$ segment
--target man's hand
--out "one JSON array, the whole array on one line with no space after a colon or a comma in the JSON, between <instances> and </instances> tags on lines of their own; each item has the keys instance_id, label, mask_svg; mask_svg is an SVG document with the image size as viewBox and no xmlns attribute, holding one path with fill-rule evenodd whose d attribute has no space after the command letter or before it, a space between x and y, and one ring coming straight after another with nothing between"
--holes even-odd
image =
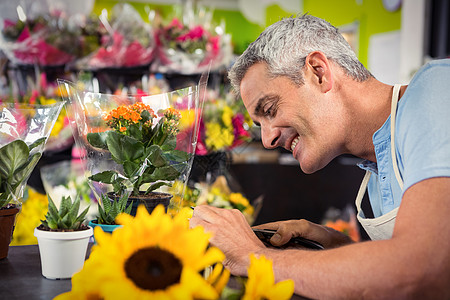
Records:
<instances>
[{"instance_id":1,"label":"man's hand","mask_svg":"<svg viewBox=\"0 0 450 300\"><path fill-rule=\"evenodd\" d=\"M218 247L225 254L226 258L224 264L230 271L233 275L242 276L246 276L249 263L249 257L250 253L259 253L265 249L267 249L261 241L256 236L253 232L242 213L236 209L221 209L206 205L201 205L194 208L193 216L190 220L190 227L203 226L205 231L213 233L210 243L214 246Z\"/></svg>"},{"instance_id":2,"label":"man's hand","mask_svg":"<svg viewBox=\"0 0 450 300\"><path fill-rule=\"evenodd\" d=\"M254 226L255 229L270 229L278 231L272 236L270 241L273 246L281 246L287 243L292 237L303 237L320 243L326 248L333 248L352 243L352 240L346 235L331 228L313 223L303 219L299 220L292 220L275 222Z\"/></svg>"}]
</instances>

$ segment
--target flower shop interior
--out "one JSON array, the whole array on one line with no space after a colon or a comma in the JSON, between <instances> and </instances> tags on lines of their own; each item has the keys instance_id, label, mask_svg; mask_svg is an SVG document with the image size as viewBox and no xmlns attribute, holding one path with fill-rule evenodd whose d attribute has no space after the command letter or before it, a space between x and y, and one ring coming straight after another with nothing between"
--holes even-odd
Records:
<instances>
[{"instance_id":1,"label":"flower shop interior","mask_svg":"<svg viewBox=\"0 0 450 300\"><path fill-rule=\"evenodd\" d=\"M95 167L102 162L92 158L75 135L81 132L78 122L85 122L74 116L69 107L71 92L61 87L69 82L86 91L119 106L122 98L145 99L154 95L166 95L155 99L169 99L176 102L186 87L195 87L195 114L184 114L184 109L169 116L184 126L195 124L195 136L190 136L189 167L177 178L171 178L171 184L157 186L174 195L175 212L183 207L206 205L240 210L251 225L290 219L305 219L330 226L349 235L356 241L369 239L356 220L354 200L365 171L357 167L361 159L348 155L339 156L323 169L312 174L304 174L290 152L280 148L269 150L263 147L258 126L253 123L241 100L233 93L227 74L234 61L266 27L285 17L306 13L323 18L338 27L361 61L377 78L386 83L408 82L416 70L428 60L449 55L449 39L442 32L449 29L448 16L438 14L445 1L379 0L269 0L139 0L129 1L107 0L9 0L0 2L0 106L11 102L17 107L21 105L50 105L63 102L41 154L19 194L20 211L16 217L10 247L19 247L39 244L34 231L47 214L50 196L58 208L63 197L80 198L80 211L87 209L86 222L94 219L99 213L97 202L102 201L93 178L86 175L86 166ZM44 300L70 289L70 283L58 289L55 283L38 282L30 285ZM15 271L3 260L0 264L0 295L5 288L4 279ZM97 123L86 121L86 126L100 127ZM121 123L119 131L132 130ZM28 269L25 262L17 264ZM1 147L6 143L2 136Z\"/></svg>"}]
</instances>

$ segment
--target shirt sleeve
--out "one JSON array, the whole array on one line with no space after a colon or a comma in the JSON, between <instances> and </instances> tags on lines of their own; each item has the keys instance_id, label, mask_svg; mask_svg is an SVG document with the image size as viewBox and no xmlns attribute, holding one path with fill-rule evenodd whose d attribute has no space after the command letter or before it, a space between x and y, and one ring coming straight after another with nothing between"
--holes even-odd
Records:
<instances>
[{"instance_id":1,"label":"shirt sleeve","mask_svg":"<svg viewBox=\"0 0 450 300\"><path fill-rule=\"evenodd\" d=\"M432 177L450 177L450 59L430 62L422 68L414 77L400 100L397 114L395 139L397 159L404 184L403 192L416 183Z\"/></svg>"}]
</instances>

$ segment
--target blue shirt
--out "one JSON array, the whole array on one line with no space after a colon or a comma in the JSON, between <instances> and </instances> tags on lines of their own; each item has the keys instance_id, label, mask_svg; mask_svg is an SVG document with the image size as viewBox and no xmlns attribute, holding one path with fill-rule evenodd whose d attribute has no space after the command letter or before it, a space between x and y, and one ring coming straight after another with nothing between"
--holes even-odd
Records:
<instances>
[{"instance_id":1,"label":"blue shirt","mask_svg":"<svg viewBox=\"0 0 450 300\"><path fill-rule=\"evenodd\" d=\"M416 73L398 104L395 124L395 142L397 161L400 173L404 183L403 192L399 187L393 170L390 145L390 116L385 122L381 128L374 133L373 140L377 163L365 161L359 165L362 169L370 170L372 175L368 185L369 198L375 218L383 215L399 206L404 192L413 185L423 180L434 177L450 177L450 59L432 61L427 64Z\"/></svg>"}]
</instances>

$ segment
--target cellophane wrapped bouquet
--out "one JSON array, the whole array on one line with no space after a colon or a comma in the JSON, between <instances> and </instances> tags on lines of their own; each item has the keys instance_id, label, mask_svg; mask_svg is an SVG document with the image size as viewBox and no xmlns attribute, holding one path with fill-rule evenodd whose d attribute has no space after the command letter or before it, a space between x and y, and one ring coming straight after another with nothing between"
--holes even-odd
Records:
<instances>
[{"instance_id":1,"label":"cellophane wrapped bouquet","mask_svg":"<svg viewBox=\"0 0 450 300\"><path fill-rule=\"evenodd\" d=\"M81 152L81 160L84 164L85 174L97 200L101 201L99 196L112 192L118 194L138 195L142 192L148 193L170 184L175 180L186 183L189 176L196 144L199 124L208 74L201 77L199 84L170 92L147 96L137 95L116 95L91 92L76 84L65 81L59 81L60 86L67 94L69 117L76 144ZM171 207L180 208L180 203L173 203L181 198L173 197Z\"/></svg>"},{"instance_id":2,"label":"cellophane wrapped bouquet","mask_svg":"<svg viewBox=\"0 0 450 300\"><path fill-rule=\"evenodd\" d=\"M102 34L101 39L101 47L87 57L77 61L76 66L81 69L121 68L126 67L130 67L145 66L150 64L154 57L155 51L155 44L153 30L150 24L144 21L138 12L129 3L118 3L112 9L109 18L107 11L104 9L99 17L101 30Z\"/></svg>"},{"instance_id":3,"label":"cellophane wrapped bouquet","mask_svg":"<svg viewBox=\"0 0 450 300\"><path fill-rule=\"evenodd\" d=\"M192 5L189 5L190 1L186 1L183 11L182 16L172 18L171 20L161 23L156 30L156 38L158 54L158 59L152 67L155 71L170 73L188 74L201 73L211 66L211 70L225 69L230 64L232 57L232 52L231 39L230 35L225 33L225 23L216 26L211 22L212 12L202 8L194 10Z\"/></svg>"},{"instance_id":4,"label":"cellophane wrapped bouquet","mask_svg":"<svg viewBox=\"0 0 450 300\"><path fill-rule=\"evenodd\" d=\"M54 124L64 103L60 102L48 105L9 103L0 103L0 208L9 204L21 204L21 200L28 178L42 155L44 148Z\"/></svg>"},{"instance_id":5,"label":"cellophane wrapped bouquet","mask_svg":"<svg viewBox=\"0 0 450 300\"><path fill-rule=\"evenodd\" d=\"M10 88L8 94L0 95L0 105L3 103L14 103L17 105L52 105L63 101L59 90L55 82L48 82L46 74L47 73L36 70L36 78L29 76L25 78L21 77L11 81ZM70 128L66 112L63 106L60 113L59 113L45 145L45 150L57 152L71 147L73 143L73 138L71 128ZM26 87L19 85L18 82L24 82ZM18 76L20 74L14 74Z\"/></svg>"},{"instance_id":6,"label":"cellophane wrapped bouquet","mask_svg":"<svg viewBox=\"0 0 450 300\"><path fill-rule=\"evenodd\" d=\"M58 66L68 64L98 48L100 44L98 23L96 18L91 18L82 13L71 14L70 12L46 5L48 4L41 1L37 1L33 5L29 6L13 5L15 1L11 1L9 6L4 7L3 16L0 21L0 48L14 64L21 65ZM17 10L17 16L11 15L11 10Z\"/></svg>"}]
</instances>

